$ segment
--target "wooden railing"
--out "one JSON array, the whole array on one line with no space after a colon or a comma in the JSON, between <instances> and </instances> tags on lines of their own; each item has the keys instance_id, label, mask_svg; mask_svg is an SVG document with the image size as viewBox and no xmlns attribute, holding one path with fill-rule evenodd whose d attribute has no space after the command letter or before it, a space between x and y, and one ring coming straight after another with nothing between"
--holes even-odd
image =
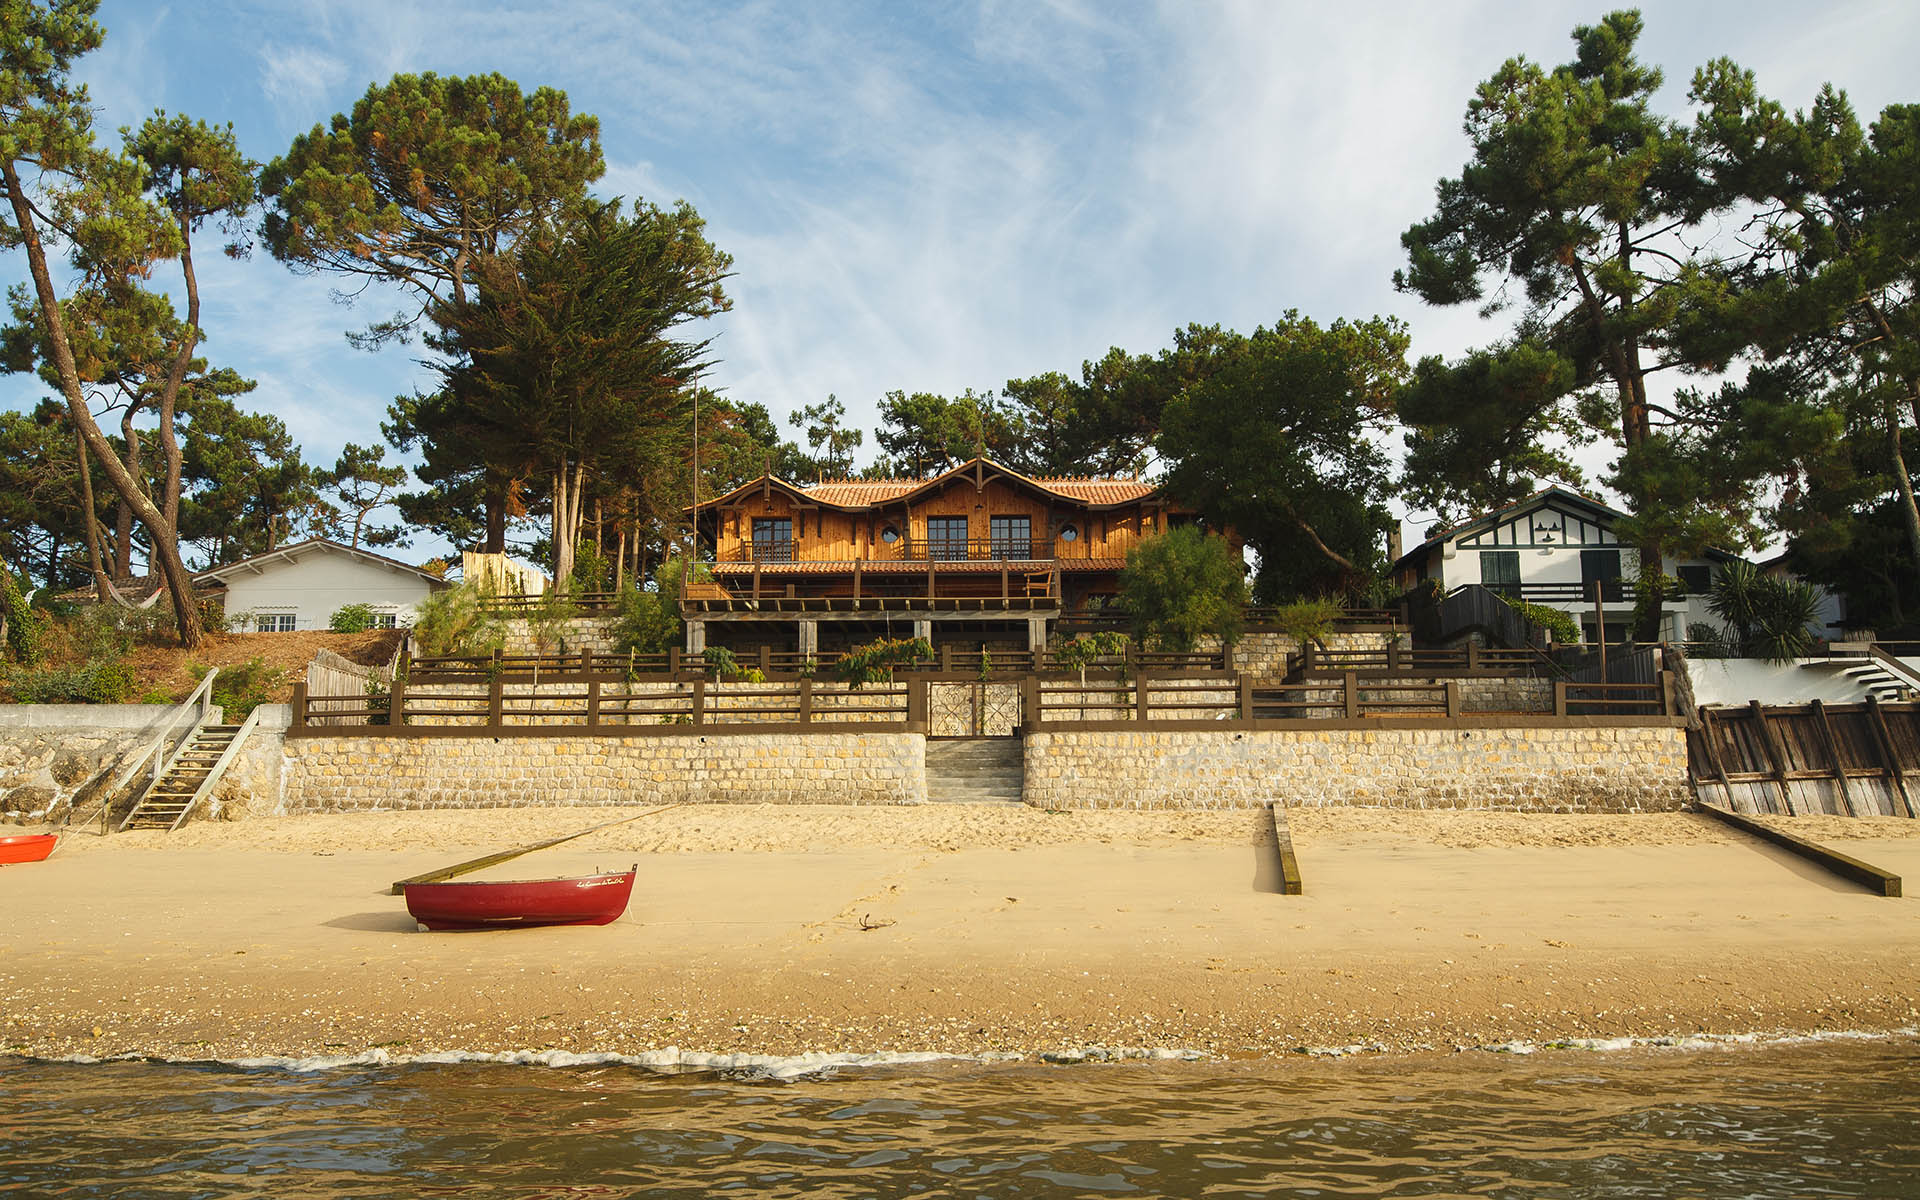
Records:
<instances>
[{"instance_id":1,"label":"wooden railing","mask_svg":"<svg viewBox=\"0 0 1920 1200\"><path fill-rule=\"evenodd\" d=\"M598 614L616 609L619 605L621 593L601 591L571 593L557 597L546 595L502 595L483 597L480 602L482 609L508 615L522 615L538 611L553 603L566 603L582 615Z\"/></svg>"},{"instance_id":2,"label":"wooden railing","mask_svg":"<svg viewBox=\"0 0 1920 1200\"><path fill-rule=\"evenodd\" d=\"M413 689L403 677L380 703L340 696L308 696L304 684L295 684L289 737L360 736L468 737L657 734L708 730L744 732L817 731L852 728L879 732L925 722L926 689L901 682L853 688L802 678L785 684L713 684L699 676L646 684L641 692L596 676L560 676L555 683L513 688L503 676L488 680L484 687ZM323 704L328 723L314 725L307 716Z\"/></svg>"},{"instance_id":3,"label":"wooden railing","mask_svg":"<svg viewBox=\"0 0 1920 1200\"><path fill-rule=\"evenodd\" d=\"M714 557L717 563L786 564L800 562L843 562L850 565L856 559L872 562L930 561L1045 561L1095 557L1095 547L1086 540L1067 541L1036 535L1025 537L926 539L916 540L903 537L894 542L864 547L856 554L842 543L829 554L803 540L780 540L744 541L724 548ZM1114 552L1101 548L1101 558Z\"/></svg>"},{"instance_id":4,"label":"wooden railing","mask_svg":"<svg viewBox=\"0 0 1920 1200\"><path fill-rule=\"evenodd\" d=\"M1483 648L1473 644L1457 648L1437 650L1413 650L1395 644L1382 649L1326 649L1308 643L1301 654L1289 656L1288 679L1313 678L1335 678L1352 671L1364 677L1399 678L1436 677L1530 677L1548 673L1552 665L1532 649Z\"/></svg>"}]
</instances>

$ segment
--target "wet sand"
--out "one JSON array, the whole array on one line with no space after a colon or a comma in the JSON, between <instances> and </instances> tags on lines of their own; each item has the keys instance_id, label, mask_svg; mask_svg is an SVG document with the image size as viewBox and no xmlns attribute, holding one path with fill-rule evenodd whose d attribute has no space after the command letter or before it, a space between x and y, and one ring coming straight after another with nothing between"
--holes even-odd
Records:
<instances>
[{"instance_id":1,"label":"wet sand","mask_svg":"<svg viewBox=\"0 0 1920 1200\"><path fill-rule=\"evenodd\" d=\"M1877 898L1696 815L1583 816L1336 809L1289 814L1307 895L1281 897L1264 813L1063 813L967 805L896 809L705 806L676 809L519 859L478 878L537 878L640 864L630 911L612 927L420 934L387 884L452 862L632 814L605 809L376 813L198 823L176 833L70 834L48 863L0 870L0 1051L40 1056L141 1054L169 1058L560 1049L633 1053L670 1046L711 1052L906 1051L1037 1054L1095 1046L1188 1048L1238 1059L1344 1046L1410 1051L1557 1038L1904 1028L1920 1025L1920 900ZM1920 881L1920 821L1811 819L1786 827Z\"/></svg>"}]
</instances>

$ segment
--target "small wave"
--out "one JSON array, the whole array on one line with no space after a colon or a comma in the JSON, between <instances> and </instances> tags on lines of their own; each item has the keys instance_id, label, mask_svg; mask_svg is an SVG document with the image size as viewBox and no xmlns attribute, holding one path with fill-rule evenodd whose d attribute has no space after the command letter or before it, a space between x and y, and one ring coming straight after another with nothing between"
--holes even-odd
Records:
<instances>
[{"instance_id":1,"label":"small wave","mask_svg":"<svg viewBox=\"0 0 1920 1200\"><path fill-rule=\"evenodd\" d=\"M142 1062L304 1074L358 1069L434 1065L486 1064L551 1068L631 1067L662 1074L715 1074L741 1079L783 1082L830 1076L840 1072L952 1063L965 1064L1038 1063L1067 1066L1094 1064L1220 1061L1218 1054L1189 1047L1090 1046L1041 1051L962 1054L939 1052L813 1052L797 1055L710 1052L668 1047L631 1054L607 1052L584 1053L550 1049L497 1052L448 1050L399 1055L379 1046L353 1054L307 1056L185 1057L131 1054L102 1057L82 1054L34 1059L43 1062L83 1065ZM1838 1041L1873 1042L1920 1037L1920 1027L1908 1026L1885 1031L1827 1030L1794 1033L1776 1032L1524 1039L1453 1047L1459 1051L1528 1056L1550 1051L1604 1053L1648 1049L1695 1050L1748 1045L1791 1045ZM1396 1047L1373 1041L1340 1045L1298 1047L1298 1054L1319 1058L1373 1057L1433 1051L1430 1045Z\"/></svg>"}]
</instances>

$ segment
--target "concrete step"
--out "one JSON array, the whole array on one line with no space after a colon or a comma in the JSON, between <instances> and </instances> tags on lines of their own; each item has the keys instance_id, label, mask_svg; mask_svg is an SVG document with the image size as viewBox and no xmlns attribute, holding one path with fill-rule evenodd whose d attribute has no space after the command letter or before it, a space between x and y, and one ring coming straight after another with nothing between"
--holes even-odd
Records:
<instances>
[{"instance_id":1,"label":"concrete step","mask_svg":"<svg viewBox=\"0 0 1920 1200\"><path fill-rule=\"evenodd\" d=\"M1023 743L1017 738L931 739L926 744L928 801L938 803L976 803L1012 805L1021 803L1024 779Z\"/></svg>"}]
</instances>

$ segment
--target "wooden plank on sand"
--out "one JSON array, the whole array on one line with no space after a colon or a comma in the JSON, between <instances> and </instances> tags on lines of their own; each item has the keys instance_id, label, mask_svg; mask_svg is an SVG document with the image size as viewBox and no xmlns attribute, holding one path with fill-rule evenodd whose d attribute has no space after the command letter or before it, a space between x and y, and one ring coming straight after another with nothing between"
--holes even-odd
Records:
<instances>
[{"instance_id":1,"label":"wooden plank on sand","mask_svg":"<svg viewBox=\"0 0 1920 1200\"><path fill-rule=\"evenodd\" d=\"M648 811L601 824L573 833L520 848L499 852L432 871L393 883L390 889L391 895L402 895L407 885L439 882L505 862L529 853L561 844L601 830L624 824L674 808L679 805L666 805Z\"/></svg>"},{"instance_id":2,"label":"wooden plank on sand","mask_svg":"<svg viewBox=\"0 0 1920 1200\"><path fill-rule=\"evenodd\" d=\"M1303 895L1303 886L1299 865L1296 858L1283 808L1279 803L1269 802L1268 807L1281 866L1280 890L1282 895Z\"/></svg>"},{"instance_id":3,"label":"wooden plank on sand","mask_svg":"<svg viewBox=\"0 0 1920 1200\"><path fill-rule=\"evenodd\" d=\"M1879 895L1897 898L1903 895L1901 877L1839 852L1769 826L1728 809L1703 803L1696 805L1698 809L1737 829L1772 843L1840 877L1863 886Z\"/></svg>"}]
</instances>

